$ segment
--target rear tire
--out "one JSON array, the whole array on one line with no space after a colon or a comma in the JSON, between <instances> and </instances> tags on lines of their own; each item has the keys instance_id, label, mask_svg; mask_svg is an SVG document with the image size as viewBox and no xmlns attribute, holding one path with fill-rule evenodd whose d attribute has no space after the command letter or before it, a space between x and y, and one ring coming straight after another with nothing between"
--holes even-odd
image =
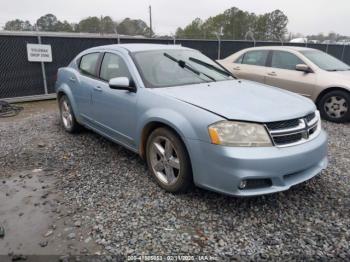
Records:
<instances>
[{"instance_id":1,"label":"rear tire","mask_svg":"<svg viewBox=\"0 0 350 262\"><path fill-rule=\"evenodd\" d=\"M318 104L319 110L323 119L333 122L340 123L346 122L350 120L350 93L345 91L339 90L334 90L336 91L331 91L322 96Z\"/></svg>"},{"instance_id":2,"label":"rear tire","mask_svg":"<svg viewBox=\"0 0 350 262\"><path fill-rule=\"evenodd\" d=\"M191 162L184 144L177 134L166 128L158 128L152 132L147 141L146 150L146 155L149 172L156 180L159 185L168 192L178 193L187 191L191 186L193 184Z\"/></svg>"},{"instance_id":3,"label":"rear tire","mask_svg":"<svg viewBox=\"0 0 350 262\"><path fill-rule=\"evenodd\" d=\"M66 131L70 133L74 133L79 132L82 128L82 126L77 122L70 102L67 96L66 95L62 95L59 100L60 117L61 121L61 122Z\"/></svg>"}]
</instances>

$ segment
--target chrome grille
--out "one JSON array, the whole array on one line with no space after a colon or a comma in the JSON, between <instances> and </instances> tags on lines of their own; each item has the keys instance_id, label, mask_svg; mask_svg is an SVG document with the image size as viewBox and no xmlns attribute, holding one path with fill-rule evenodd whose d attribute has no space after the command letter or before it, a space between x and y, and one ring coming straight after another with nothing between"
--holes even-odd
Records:
<instances>
[{"instance_id":1,"label":"chrome grille","mask_svg":"<svg viewBox=\"0 0 350 262\"><path fill-rule=\"evenodd\" d=\"M266 124L269 130L275 130L287 128L291 128L299 125L299 120L297 119L292 119L294 120L279 121L275 122L271 122Z\"/></svg>"},{"instance_id":2,"label":"chrome grille","mask_svg":"<svg viewBox=\"0 0 350 262\"><path fill-rule=\"evenodd\" d=\"M275 146L282 147L290 146L302 143L311 140L317 136L321 131L319 111L309 114L304 117L296 119L281 121L266 123L266 126L269 132L273 142Z\"/></svg>"},{"instance_id":3,"label":"chrome grille","mask_svg":"<svg viewBox=\"0 0 350 262\"><path fill-rule=\"evenodd\" d=\"M309 122L315 118L316 117L316 113L314 112L312 113L307 115L305 118L307 121L308 122Z\"/></svg>"},{"instance_id":4,"label":"chrome grille","mask_svg":"<svg viewBox=\"0 0 350 262\"><path fill-rule=\"evenodd\" d=\"M294 134L281 136L277 136L273 138L275 144L278 145L284 145L298 142L299 141L302 139L302 135L301 133L298 133Z\"/></svg>"}]
</instances>

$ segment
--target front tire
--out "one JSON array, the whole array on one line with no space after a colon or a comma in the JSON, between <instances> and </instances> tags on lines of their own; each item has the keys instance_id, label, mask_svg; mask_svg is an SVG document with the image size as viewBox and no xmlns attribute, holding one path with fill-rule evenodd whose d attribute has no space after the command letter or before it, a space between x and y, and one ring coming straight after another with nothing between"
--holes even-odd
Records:
<instances>
[{"instance_id":1,"label":"front tire","mask_svg":"<svg viewBox=\"0 0 350 262\"><path fill-rule=\"evenodd\" d=\"M345 91L339 90L334 90L336 91L331 91L325 94L319 101L318 105L322 118L329 121L340 123L346 122L350 120L350 93Z\"/></svg>"},{"instance_id":2,"label":"front tire","mask_svg":"<svg viewBox=\"0 0 350 262\"><path fill-rule=\"evenodd\" d=\"M81 125L77 122L72 109L71 104L67 96L66 95L62 95L59 100L60 117L61 121L62 124L66 131L70 133L75 133L81 130Z\"/></svg>"},{"instance_id":3,"label":"front tire","mask_svg":"<svg viewBox=\"0 0 350 262\"><path fill-rule=\"evenodd\" d=\"M147 141L146 150L146 157L149 171L156 180L159 185L168 192L177 193L184 192L188 190L192 184L192 170L190 160L184 144L177 134L166 128L158 128L152 132Z\"/></svg>"}]
</instances>

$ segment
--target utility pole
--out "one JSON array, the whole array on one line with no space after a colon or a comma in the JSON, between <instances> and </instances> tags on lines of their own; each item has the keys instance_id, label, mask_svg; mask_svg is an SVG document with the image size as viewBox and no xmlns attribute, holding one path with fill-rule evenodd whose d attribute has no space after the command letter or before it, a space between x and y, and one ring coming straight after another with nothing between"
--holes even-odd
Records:
<instances>
[{"instance_id":1,"label":"utility pole","mask_svg":"<svg viewBox=\"0 0 350 262\"><path fill-rule=\"evenodd\" d=\"M151 39L153 34L152 25L152 8L150 4L149 8L150 22L150 37Z\"/></svg>"}]
</instances>

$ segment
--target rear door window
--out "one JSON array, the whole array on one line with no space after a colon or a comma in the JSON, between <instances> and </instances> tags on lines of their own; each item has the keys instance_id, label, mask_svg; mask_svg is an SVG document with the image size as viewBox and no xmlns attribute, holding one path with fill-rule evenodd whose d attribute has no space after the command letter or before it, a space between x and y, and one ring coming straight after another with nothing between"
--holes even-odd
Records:
<instances>
[{"instance_id":1,"label":"rear door window","mask_svg":"<svg viewBox=\"0 0 350 262\"><path fill-rule=\"evenodd\" d=\"M269 51L267 50L260 50L256 51L250 51L246 53L245 54L242 60L242 64L252 65L261 66L266 66L266 63Z\"/></svg>"},{"instance_id":2,"label":"rear door window","mask_svg":"<svg viewBox=\"0 0 350 262\"><path fill-rule=\"evenodd\" d=\"M97 77L97 72L96 74L97 68L97 66L99 58L100 53L93 53L89 54L82 56L80 61L79 68L83 74L84 74Z\"/></svg>"},{"instance_id":3,"label":"rear door window","mask_svg":"<svg viewBox=\"0 0 350 262\"><path fill-rule=\"evenodd\" d=\"M305 64L302 60L295 55L289 52L281 51L273 51L272 55L271 66L271 67L276 68L291 70L296 70L296 65L299 64Z\"/></svg>"}]
</instances>

